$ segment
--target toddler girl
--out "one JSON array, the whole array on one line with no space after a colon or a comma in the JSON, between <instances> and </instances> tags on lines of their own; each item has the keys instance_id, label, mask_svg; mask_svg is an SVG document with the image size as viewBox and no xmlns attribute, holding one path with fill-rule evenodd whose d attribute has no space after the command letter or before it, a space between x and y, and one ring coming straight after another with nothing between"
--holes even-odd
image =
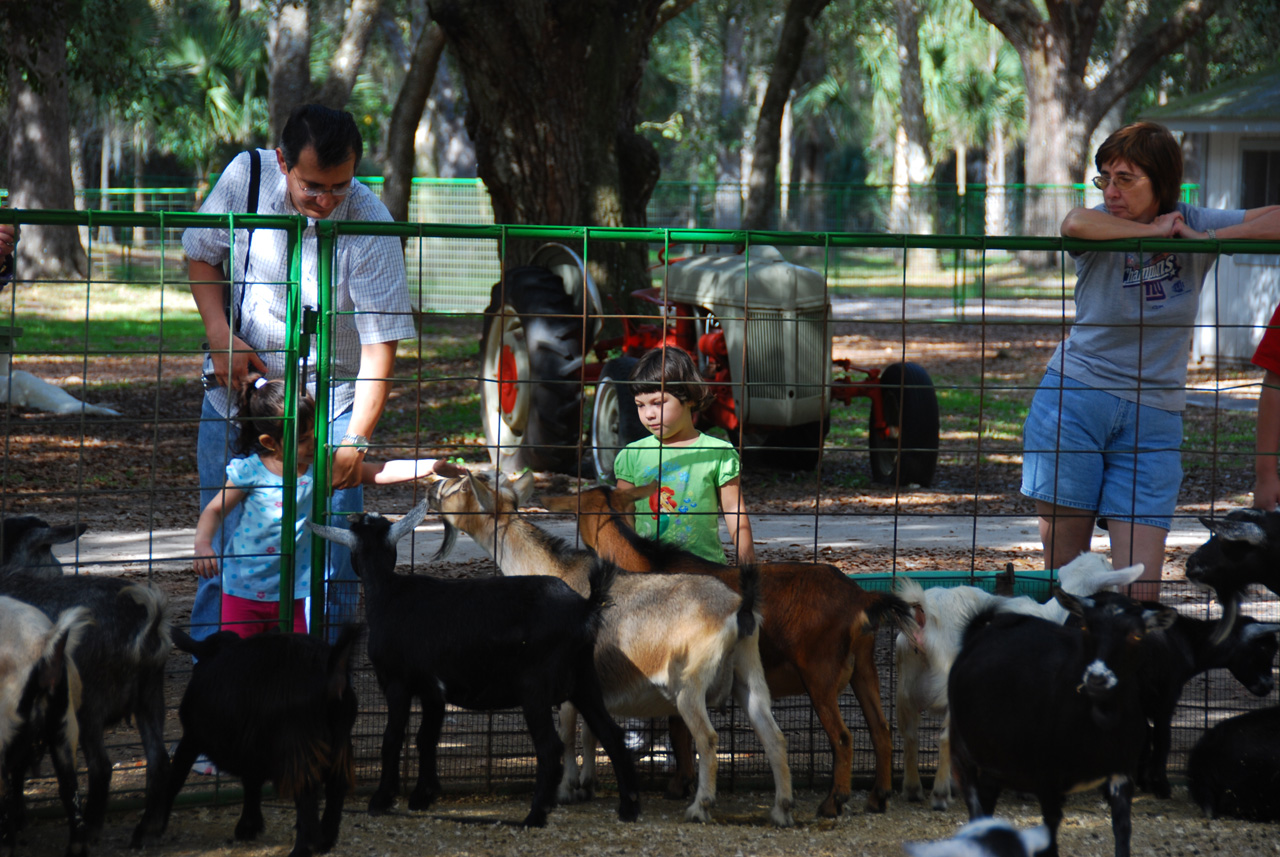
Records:
<instances>
[{"instance_id":1,"label":"toddler girl","mask_svg":"<svg viewBox=\"0 0 1280 857\"><path fill-rule=\"evenodd\" d=\"M238 451L248 457L232 459L226 466L227 481L220 494L203 510L196 528L194 571L203 578L219 575L219 560L212 543L226 515L242 502L245 506L221 558L221 627L245 637L277 626L279 618L280 549L283 535L283 485L284 381L260 378L246 386L240 398ZM296 514L292 529L295 540L293 631L306 633L305 600L310 594L311 539L304 526L313 503L315 449L313 400L307 395L298 404ZM439 459L363 462L362 481L366 484L389 484L421 478L433 472L448 476L466 475L465 469Z\"/></svg>"},{"instance_id":2,"label":"toddler girl","mask_svg":"<svg viewBox=\"0 0 1280 857\"><path fill-rule=\"evenodd\" d=\"M699 374L691 357L681 348L669 347L650 351L642 357L631 373L632 389L640 419L653 436L629 444L620 451L614 464L620 490L657 481L657 489L649 498L636 502L635 527L640 535L672 543L712 561L723 563L727 561L719 535L719 512L723 514L740 563L755 563L751 526L742 502L739 478L739 455L730 443L702 434L694 425L695 414L711 402L713 395Z\"/></svg>"}]
</instances>

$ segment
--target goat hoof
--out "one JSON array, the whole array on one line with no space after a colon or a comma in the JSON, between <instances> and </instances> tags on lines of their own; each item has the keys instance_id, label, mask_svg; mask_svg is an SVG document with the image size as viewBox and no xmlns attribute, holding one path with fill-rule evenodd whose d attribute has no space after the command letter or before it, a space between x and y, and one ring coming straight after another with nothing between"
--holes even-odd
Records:
<instances>
[{"instance_id":1,"label":"goat hoof","mask_svg":"<svg viewBox=\"0 0 1280 857\"><path fill-rule=\"evenodd\" d=\"M683 800L689 797L691 789L691 780L681 777L673 777L668 783L663 795L664 799L671 800Z\"/></svg>"},{"instance_id":2,"label":"goat hoof","mask_svg":"<svg viewBox=\"0 0 1280 857\"><path fill-rule=\"evenodd\" d=\"M436 794L432 792L421 792L415 791L409 796L408 809L412 811L423 811L429 809L436 799Z\"/></svg>"},{"instance_id":3,"label":"goat hoof","mask_svg":"<svg viewBox=\"0 0 1280 857\"><path fill-rule=\"evenodd\" d=\"M794 818L789 805L780 806L776 805L770 809L770 818L773 824L778 827L787 828L795 826Z\"/></svg>"},{"instance_id":4,"label":"goat hoof","mask_svg":"<svg viewBox=\"0 0 1280 857\"><path fill-rule=\"evenodd\" d=\"M865 811L869 813L885 813L887 809L887 803L889 791L876 788L869 791L865 807Z\"/></svg>"},{"instance_id":5,"label":"goat hoof","mask_svg":"<svg viewBox=\"0 0 1280 857\"><path fill-rule=\"evenodd\" d=\"M522 827L529 828L542 828L546 826L547 820L547 811L540 809L533 809L528 815L522 823Z\"/></svg>"},{"instance_id":6,"label":"goat hoof","mask_svg":"<svg viewBox=\"0 0 1280 857\"><path fill-rule=\"evenodd\" d=\"M822 818L836 818L841 815L843 808L849 797L849 794L840 794L833 792L821 803L817 811L817 817Z\"/></svg>"},{"instance_id":7,"label":"goat hoof","mask_svg":"<svg viewBox=\"0 0 1280 857\"><path fill-rule=\"evenodd\" d=\"M241 819L237 824L235 828L234 835L235 839L241 841L250 841L256 838L265 828L265 824L263 819L261 817L254 819Z\"/></svg>"},{"instance_id":8,"label":"goat hoof","mask_svg":"<svg viewBox=\"0 0 1280 857\"><path fill-rule=\"evenodd\" d=\"M921 802L923 799L923 790L921 785L917 784L916 785L904 787L903 794L904 798L909 802Z\"/></svg>"},{"instance_id":9,"label":"goat hoof","mask_svg":"<svg viewBox=\"0 0 1280 857\"><path fill-rule=\"evenodd\" d=\"M948 808L948 797L940 797L935 795L931 801L932 810L945 812Z\"/></svg>"},{"instance_id":10,"label":"goat hoof","mask_svg":"<svg viewBox=\"0 0 1280 857\"><path fill-rule=\"evenodd\" d=\"M394 798L390 796L380 793L376 793L370 797L367 810L370 815L378 816L384 814L391 808L394 803Z\"/></svg>"},{"instance_id":11,"label":"goat hoof","mask_svg":"<svg viewBox=\"0 0 1280 857\"><path fill-rule=\"evenodd\" d=\"M640 802L637 794L620 796L620 802L618 812L619 820L626 822L632 822L637 821L640 813Z\"/></svg>"},{"instance_id":12,"label":"goat hoof","mask_svg":"<svg viewBox=\"0 0 1280 857\"><path fill-rule=\"evenodd\" d=\"M694 803L687 808L684 816L686 821L701 823L711 823L711 815L710 810L715 801L706 799Z\"/></svg>"}]
</instances>

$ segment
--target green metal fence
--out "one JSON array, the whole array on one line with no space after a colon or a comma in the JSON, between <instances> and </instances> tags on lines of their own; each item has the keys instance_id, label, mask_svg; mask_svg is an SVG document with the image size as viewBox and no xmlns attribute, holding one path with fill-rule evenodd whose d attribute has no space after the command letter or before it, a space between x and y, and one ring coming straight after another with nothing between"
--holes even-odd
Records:
<instances>
[{"instance_id":1,"label":"green metal fence","mask_svg":"<svg viewBox=\"0 0 1280 857\"><path fill-rule=\"evenodd\" d=\"M1070 324L1070 263L1063 251L1091 247L1148 253L1187 248L1187 241L1068 242L1047 238L667 229L600 229L472 224L324 223L316 234L322 257L344 233L405 237L421 336L402 346L391 407L379 429L375 453L387 457L456 455L479 467L489 460L481 425L477 344L503 240L560 241L590 260L608 243L643 244L656 262L708 247L771 245L824 275L835 308L825 331L880 344L879 361L917 360L934 370L945 418L941 452L952 484L936 498L907 497L907 486L874 487L861 477L869 450L863 410L834 416L812 502L794 514L815 535L797 538L796 549L809 559L827 558L818 527L836 527L843 540L886 519L885 542L859 550L882 556L887 580L910 569L929 568L935 545L913 543L905 534L916 524L944 518L971 535L970 558L949 582L985 580L993 554L980 540L981 524L1012 518L1017 488L1007 481L1009 465L1021 453L1016 432L1030 389L1003 373L999 351L1010 330L1038 324L1049 349ZM100 233L156 235L156 264L96 262L92 275L80 283L40 283L21 277L0 295L0 327L19 328L10 346L14 365L53 381L82 400L112 404L123 416L42 415L17 406L2 407L5 459L0 468L0 513L32 512L62 523L89 519L112 535L103 553L67 558L81 571L136 576L179 591L192 590L190 532L196 518L195 426L199 412L202 327L193 310L176 246L183 228L228 224L229 215L123 211L37 212L2 210L0 222L61 225L85 231L91 253L102 251ZM442 754L445 781L486 788L503 779L528 782L528 746L514 718L455 713L456 747ZM1209 432L1189 439L1183 454L1201 479L1217 480L1251 460L1253 435L1224 410ZM791 766L799 782L822 782L830 770L831 755L803 697L775 706L792 748ZM1204 724L1254 703L1218 678L1192 690L1182 716L1175 767ZM362 781L372 776L385 709L367 669L359 687L362 709L358 738ZM983 371L976 375L947 371L955 355L939 344L938 327L972 326ZM306 223L301 219L236 214L237 223L298 234ZM872 770L870 750L851 699L845 699L845 719L855 727L859 776ZM327 377L326 341L334 311L317 307L318 368ZM1204 613L1209 599L1179 585L1166 590L1184 611ZM450 258L493 259L491 275L431 266ZM1204 251L1280 252L1280 245L1204 241ZM410 489L379 495L372 507L403 512L417 495ZM883 698L892 721L893 677L886 637L881 639ZM744 783L759 775L758 762L736 757L721 768ZM292 323L286 357L294 366L308 351L300 323ZM744 723L730 714L717 723L752 745ZM135 749L124 729L115 750L126 760ZM1055 257L1053 265L1026 265L1022 254ZM1255 603L1257 617L1274 619L1278 605ZM1209 508L1180 508L1179 519L1192 519ZM667 757L654 751L650 764L654 774ZM121 789L136 788L137 779L121 774ZM291 318L302 317L295 298ZM184 666L175 659L175 682Z\"/></svg>"},{"instance_id":2,"label":"green metal fence","mask_svg":"<svg viewBox=\"0 0 1280 857\"><path fill-rule=\"evenodd\" d=\"M1042 186L929 185L899 189L842 183L790 185L779 190L779 227L789 232L917 233L942 235L1055 236L1060 219L1071 207L1100 202L1102 194L1090 185ZM410 280L426 306L441 312L475 312L484 309L500 263L492 244L451 242L435 235L407 238L406 259ZM1041 285L1041 278L1024 270L1024 262L1005 253L987 253L977 270L973 253L944 247L941 252L916 255L906 283L920 297L1022 296ZM82 242L89 247L96 277L106 280L155 279L157 267L167 266L166 277L182 277L180 231L152 226L118 227L106 224L82 230ZM655 228L688 229L738 228L745 205L745 184L660 181L648 205L648 223ZM418 224L492 225L494 221L487 191L478 179L414 179L408 219ZM898 292L902 254L887 248L838 248L828 257L813 248L798 247L795 252L801 262L824 265L833 288L888 295ZM77 206L116 212L195 211L198 193L194 187L171 186L80 191ZM1025 215L1031 200L1047 200L1053 215L1044 222L1028 222ZM1195 204L1200 191L1196 185L1183 188L1183 200ZM360 179L380 195L381 178Z\"/></svg>"}]
</instances>

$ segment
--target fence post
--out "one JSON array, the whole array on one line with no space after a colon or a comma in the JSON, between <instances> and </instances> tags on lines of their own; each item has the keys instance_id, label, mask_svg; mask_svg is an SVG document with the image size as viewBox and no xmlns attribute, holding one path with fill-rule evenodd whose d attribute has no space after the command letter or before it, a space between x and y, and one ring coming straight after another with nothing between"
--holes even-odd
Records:
<instances>
[{"instance_id":1,"label":"fence post","mask_svg":"<svg viewBox=\"0 0 1280 857\"><path fill-rule=\"evenodd\" d=\"M285 399L282 445L283 449L282 519L285 523L282 534L279 594L279 613L280 631L287 633L293 631L294 613L294 584L296 572L296 533L297 471L298 403L305 386L299 391L300 342L302 338L301 276L301 228L303 221L299 218L297 227L287 232L289 260L288 294L286 299L284 371Z\"/></svg>"}]
</instances>

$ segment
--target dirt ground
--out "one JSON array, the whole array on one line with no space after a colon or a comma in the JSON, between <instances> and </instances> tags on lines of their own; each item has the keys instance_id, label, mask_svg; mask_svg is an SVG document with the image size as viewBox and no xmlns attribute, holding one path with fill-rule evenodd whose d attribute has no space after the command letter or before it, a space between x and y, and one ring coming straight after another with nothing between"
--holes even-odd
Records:
<instances>
[{"instance_id":1,"label":"dirt ground","mask_svg":"<svg viewBox=\"0 0 1280 857\"><path fill-rule=\"evenodd\" d=\"M884 816L851 812L834 821L816 821L810 812L822 796L812 791L798 790L797 827L777 830L764 820L772 795L762 791L729 793L721 788L712 824L692 824L682 821L683 804L664 800L656 794L643 795L641 819L633 825L616 820L616 796L605 794L592 803L556 808L544 830L522 830L517 825L528 810L528 795L448 795L426 812L409 813L401 807L381 818L365 814L361 795L348 805L334 854L356 857L418 857L422 855L485 855L489 857L566 857L570 855L628 855L665 857L900 857L903 843L952 836L968 818L956 805L944 813L894 799ZM236 843L232 837L239 806L178 808L162 841L138 853L126 846L135 815L112 816L102 842L90 852L95 855L165 854L169 857L279 857L292 847L293 806L269 800L265 808L266 830L255 843ZM1170 801L1139 794L1133 806L1133 856L1140 857L1219 854L1246 857L1280 854L1275 825L1203 818L1177 790ZM1072 797L1059 832L1063 857L1111 857L1114 851L1109 812L1103 800L1094 793ZM16 852L19 857L57 857L65 846L67 832L60 820L43 819L23 833ZM1024 829L1042 823L1035 802L1007 794L998 805L997 815Z\"/></svg>"}]
</instances>

